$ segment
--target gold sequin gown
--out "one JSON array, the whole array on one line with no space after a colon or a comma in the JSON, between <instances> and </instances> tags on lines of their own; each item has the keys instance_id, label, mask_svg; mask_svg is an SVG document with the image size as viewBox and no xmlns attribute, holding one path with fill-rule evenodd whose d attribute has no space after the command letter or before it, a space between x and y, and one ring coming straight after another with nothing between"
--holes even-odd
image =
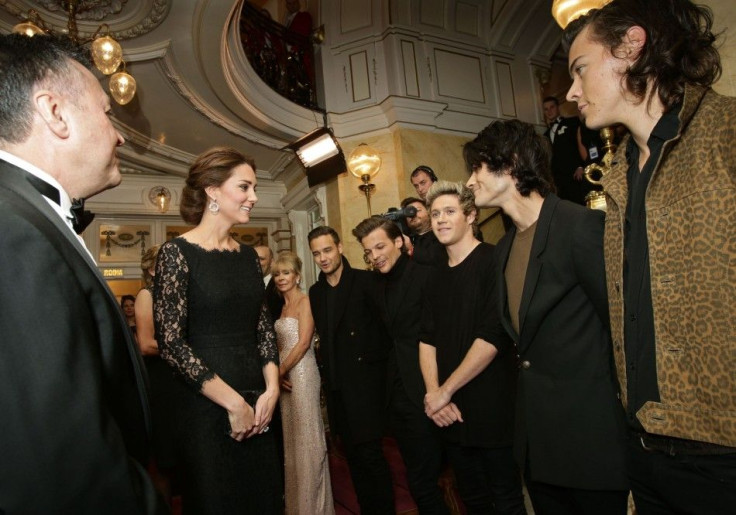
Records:
<instances>
[{"instance_id":1,"label":"gold sequin gown","mask_svg":"<svg viewBox=\"0 0 736 515\"><path fill-rule=\"evenodd\" d=\"M302 358L289 372L289 378L292 384L292 392L282 391L280 398L284 444L285 468L285 502L287 515L334 515L334 510L324 430L320 406L320 378L312 345ZM274 325L276 333L280 358L282 362L298 341L298 319L290 318L279 318Z\"/></svg>"}]
</instances>

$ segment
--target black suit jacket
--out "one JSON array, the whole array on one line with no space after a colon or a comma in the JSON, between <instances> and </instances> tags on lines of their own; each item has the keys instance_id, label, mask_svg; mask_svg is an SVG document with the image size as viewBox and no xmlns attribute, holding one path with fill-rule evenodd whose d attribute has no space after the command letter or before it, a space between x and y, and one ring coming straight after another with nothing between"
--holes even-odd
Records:
<instances>
[{"instance_id":1,"label":"black suit jacket","mask_svg":"<svg viewBox=\"0 0 736 515\"><path fill-rule=\"evenodd\" d=\"M502 322L517 343L521 363L518 388L515 433L515 453L521 467L527 465L527 453L533 479L562 486L589 489L628 489L623 464L625 433L624 414L617 396L618 388L613 371L602 244L604 214L600 211L590 210L559 199L551 193L544 201L537 224L526 274L519 313L520 334L513 330L509 316L504 271L516 230L512 228L497 245L500 305L505 307Z\"/></svg>"},{"instance_id":2,"label":"black suit jacket","mask_svg":"<svg viewBox=\"0 0 736 515\"><path fill-rule=\"evenodd\" d=\"M392 350L397 370L409 399L423 412L424 408L424 397L426 390L419 364L419 338L425 289L433 269L429 266L420 264L406 256L402 256L401 260L406 260L405 267L397 281L397 291L396 308L390 313L386 301L386 287L387 277L382 275L379 290L379 301L381 309L381 314L393 344ZM388 377L388 383L389 392L392 385L392 378Z\"/></svg>"},{"instance_id":3,"label":"black suit jacket","mask_svg":"<svg viewBox=\"0 0 736 515\"><path fill-rule=\"evenodd\" d=\"M385 429L385 393L386 365L389 349L389 340L376 301L378 277L375 273L352 269L343 256L343 269L340 281L336 289L335 310L332 314L334 331L328 331L327 294L330 287L323 273L308 292L317 331L320 337L320 351L327 393L327 404L331 428L337 431L350 445L382 437ZM344 418L336 416L335 401L341 402L344 408Z\"/></svg>"},{"instance_id":4,"label":"black suit jacket","mask_svg":"<svg viewBox=\"0 0 736 515\"><path fill-rule=\"evenodd\" d=\"M58 215L26 179L27 172L0 160L0 335L0 457L0 511L4 513L154 513L161 507L141 463L146 463L149 417L142 362L117 302L87 252Z\"/></svg>"}]
</instances>

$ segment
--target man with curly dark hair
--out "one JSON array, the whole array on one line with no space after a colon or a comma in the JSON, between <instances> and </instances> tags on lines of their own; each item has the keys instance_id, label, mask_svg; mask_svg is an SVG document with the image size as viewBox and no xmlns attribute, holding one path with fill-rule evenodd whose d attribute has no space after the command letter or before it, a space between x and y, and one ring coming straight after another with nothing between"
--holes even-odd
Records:
<instances>
[{"instance_id":1,"label":"man with curly dark hair","mask_svg":"<svg viewBox=\"0 0 736 515\"><path fill-rule=\"evenodd\" d=\"M566 98L576 102L587 126L594 129L620 122L632 133L622 143L610 171L602 180L608 198L604 250L615 363L630 432L628 451L628 471L638 513L733 513L736 497L736 362L734 321L736 317L736 210L736 99L717 94L710 88L722 71L709 9L686 0L615 0L568 25L563 38L569 49L569 70L574 81Z\"/></svg>"},{"instance_id":2,"label":"man with curly dark hair","mask_svg":"<svg viewBox=\"0 0 736 515\"><path fill-rule=\"evenodd\" d=\"M531 124L515 120L493 121L463 149L470 177L466 185L472 189L478 208L501 208L514 224L495 248L496 305L503 307L498 323L514 341L520 363L513 450L524 477L536 514L602 515L625 515L627 506L628 488L624 464L626 434L623 411L617 397L617 384L612 364L602 242L604 221L602 211L586 209L551 193L550 146Z\"/></svg>"}]
</instances>

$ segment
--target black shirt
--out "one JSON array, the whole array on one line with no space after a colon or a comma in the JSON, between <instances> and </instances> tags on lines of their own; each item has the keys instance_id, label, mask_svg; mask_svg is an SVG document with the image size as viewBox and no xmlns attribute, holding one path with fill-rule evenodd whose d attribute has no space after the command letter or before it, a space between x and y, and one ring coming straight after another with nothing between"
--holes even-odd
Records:
<instances>
[{"instance_id":1,"label":"black shirt","mask_svg":"<svg viewBox=\"0 0 736 515\"><path fill-rule=\"evenodd\" d=\"M443 266L447 264L448 256L445 248L443 244L439 242L432 230L421 235L417 235L411 239L414 247L412 258L416 263L432 266Z\"/></svg>"},{"instance_id":2,"label":"black shirt","mask_svg":"<svg viewBox=\"0 0 736 515\"><path fill-rule=\"evenodd\" d=\"M499 351L490 365L454 394L452 400L462 413L464 423L455 423L441 430L444 439L456 444L478 447L497 447L511 444L513 432L513 415L517 375L516 356L512 342L498 322L499 313L494 292L495 279L493 246L481 242L459 265L436 267L430 278L426 292L420 341L435 347L439 381L441 385L461 363L477 337L493 344Z\"/></svg>"},{"instance_id":3,"label":"black shirt","mask_svg":"<svg viewBox=\"0 0 736 515\"><path fill-rule=\"evenodd\" d=\"M677 105L662 116L652 131L647 143L650 155L643 168L639 170L639 150L632 138L628 143L626 154L629 166L627 174L628 192L624 237L624 339L625 345L628 401L627 416L629 427L642 432L644 428L636 417L636 413L648 401L660 401L657 379L655 335L652 303L650 270L646 224L645 197L650 178L660 158L664 143L677 135L680 123L678 117L682 105Z\"/></svg>"}]
</instances>

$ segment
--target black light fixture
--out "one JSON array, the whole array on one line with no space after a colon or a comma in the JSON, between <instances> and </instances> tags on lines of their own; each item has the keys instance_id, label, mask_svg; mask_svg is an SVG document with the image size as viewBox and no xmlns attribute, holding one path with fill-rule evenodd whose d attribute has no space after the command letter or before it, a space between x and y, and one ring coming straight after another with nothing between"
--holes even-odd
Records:
<instances>
[{"instance_id":1,"label":"black light fixture","mask_svg":"<svg viewBox=\"0 0 736 515\"><path fill-rule=\"evenodd\" d=\"M320 184L346 171L347 167L344 154L331 129L324 127L320 127L302 137L286 147L294 151L305 170L310 187Z\"/></svg>"}]
</instances>

